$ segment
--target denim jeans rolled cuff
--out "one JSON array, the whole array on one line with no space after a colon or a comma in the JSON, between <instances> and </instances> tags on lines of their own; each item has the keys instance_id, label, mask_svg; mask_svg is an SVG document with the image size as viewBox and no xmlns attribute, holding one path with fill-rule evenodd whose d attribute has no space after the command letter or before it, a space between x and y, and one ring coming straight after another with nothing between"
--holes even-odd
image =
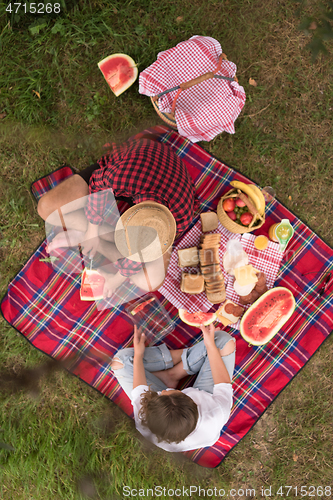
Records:
<instances>
[{"instance_id":1,"label":"denim jeans rolled cuff","mask_svg":"<svg viewBox=\"0 0 333 500\"><path fill-rule=\"evenodd\" d=\"M193 387L213 394L214 388L214 383L207 351L203 340L201 341L190 348L184 349L182 354L182 358L184 370L190 375L197 374L197 376L194 382ZM215 344L218 349L222 349L231 339L235 342L235 340L227 332L221 331L215 331ZM235 348L232 353L226 356L222 356L222 359L232 381L235 359Z\"/></svg>"},{"instance_id":2,"label":"denim jeans rolled cuff","mask_svg":"<svg viewBox=\"0 0 333 500\"><path fill-rule=\"evenodd\" d=\"M181 359L183 363L183 367L187 374L190 375L194 375L195 373L196 372L192 372L189 367L187 357L189 348L184 348L181 357Z\"/></svg>"},{"instance_id":3,"label":"denim jeans rolled cuff","mask_svg":"<svg viewBox=\"0 0 333 500\"><path fill-rule=\"evenodd\" d=\"M158 345L160 346L147 347L144 354L143 361L148 386L151 386L152 390L157 391L165 390L167 386L151 372L163 370L170 368L173 366L172 358L169 350L165 344ZM133 386L133 370L134 348L124 348L117 352L113 359L121 361L122 367L117 369L112 370L115 377L130 399Z\"/></svg>"},{"instance_id":4,"label":"denim jeans rolled cuff","mask_svg":"<svg viewBox=\"0 0 333 500\"><path fill-rule=\"evenodd\" d=\"M164 343L157 346L146 347L145 352L143 358L143 363L146 371L151 372L165 370L173 367L173 362L170 351Z\"/></svg>"},{"instance_id":5,"label":"denim jeans rolled cuff","mask_svg":"<svg viewBox=\"0 0 333 500\"><path fill-rule=\"evenodd\" d=\"M189 348L184 348L181 358L183 363L183 368L189 375L193 375L199 372L202 367L207 359L207 352L206 347L203 340L193 346ZM233 337L226 332L217 330L215 333L215 343L218 348L221 349L231 340L236 341Z\"/></svg>"},{"instance_id":6,"label":"denim jeans rolled cuff","mask_svg":"<svg viewBox=\"0 0 333 500\"><path fill-rule=\"evenodd\" d=\"M173 367L173 361L169 350L165 343L158 346L146 347L145 352L143 358L143 363L146 370L151 372L156 371L165 370ZM120 360L124 366L133 365L134 353L134 348L125 348L120 350L115 354L114 358Z\"/></svg>"}]
</instances>

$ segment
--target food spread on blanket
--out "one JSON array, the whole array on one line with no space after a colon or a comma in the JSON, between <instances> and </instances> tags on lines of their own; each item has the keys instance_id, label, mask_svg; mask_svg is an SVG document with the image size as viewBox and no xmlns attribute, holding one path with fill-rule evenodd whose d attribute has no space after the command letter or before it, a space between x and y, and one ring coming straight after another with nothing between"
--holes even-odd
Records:
<instances>
[{"instance_id":1,"label":"food spread on blanket","mask_svg":"<svg viewBox=\"0 0 333 500\"><path fill-rule=\"evenodd\" d=\"M224 301L226 296L224 280L223 274L220 266L219 251L221 234L213 234L211 235L205 235L201 236L201 243L199 253L200 263L200 267L204 280L204 284L207 297L210 302L214 304L218 304Z\"/></svg>"},{"instance_id":2,"label":"food spread on blanket","mask_svg":"<svg viewBox=\"0 0 333 500\"><path fill-rule=\"evenodd\" d=\"M229 240L226 245L226 251L223 256L223 266L226 272L234 277L234 270L236 267L245 266L248 264L248 255L244 250L242 245L239 241L235 240Z\"/></svg>"},{"instance_id":3,"label":"food spread on blanket","mask_svg":"<svg viewBox=\"0 0 333 500\"><path fill-rule=\"evenodd\" d=\"M180 289L184 294L197 295L205 291L208 300L213 304L222 304L216 313L216 319L221 322L224 326L235 325L243 315L245 310L243 306L252 305L245 314L252 310L254 302L256 308L253 317L260 317L257 324L246 329L245 335L252 339L251 343L258 345L265 343L273 337L278 330L291 315L294 309L290 300L283 295L272 294L266 299L268 292L266 273L249 263L249 258L240 241L231 239L227 242L221 268L219 253L221 234L217 232L206 234L210 231L215 231L218 227L218 217L214 211L201 214L201 230L200 243L198 247L183 248L178 250L178 263L181 268L194 267L200 265L200 273L187 272L183 270L180 283ZM259 188L236 181L232 181L232 186L238 190L223 201L223 208L228 215L234 212L231 218L238 224L245 227L253 226L253 221L262 221L265 213L265 200ZM194 326L214 321L213 316L201 311L191 312L181 308L178 313L183 321ZM227 298L222 269L229 275L234 277L233 288L238 297L237 303ZM254 240L254 248L260 251L266 250L269 245L267 236L259 235ZM293 233L293 228L288 228L289 221L283 221L281 232L282 237L289 240ZM247 192L247 197L239 189ZM252 317L250 312L247 318ZM263 328L262 322L266 323Z\"/></svg>"},{"instance_id":4,"label":"food spread on blanket","mask_svg":"<svg viewBox=\"0 0 333 500\"><path fill-rule=\"evenodd\" d=\"M183 249L178 251L178 262L181 267L188 266L195 266L200 263L200 274L195 274L186 272L182 272L180 287L182 292L194 295L201 293L205 290L208 300L214 304L218 304L224 301L226 294L223 274L220 266L219 251L221 235L217 233L202 235L200 239L200 248L194 247ZM218 220L216 214L212 212L206 212L201 219L205 225L206 230L211 228L216 229L218 224Z\"/></svg>"}]
</instances>

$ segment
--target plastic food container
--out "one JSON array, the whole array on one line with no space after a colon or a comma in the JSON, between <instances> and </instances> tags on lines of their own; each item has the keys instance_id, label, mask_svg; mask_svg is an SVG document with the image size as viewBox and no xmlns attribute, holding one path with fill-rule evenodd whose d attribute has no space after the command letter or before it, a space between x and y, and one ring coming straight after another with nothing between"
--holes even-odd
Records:
<instances>
[{"instance_id":1,"label":"plastic food container","mask_svg":"<svg viewBox=\"0 0 333 500\"><path fill-rule=\"evenodd\" d=\"M142 327L142 331L146 336L146 345L153 345L160 341L175 329L175 325L168 313L154 294L148 293L137 301L129 305L125 309L134 323L138 328Z\"/></svg>"}]
</instances>

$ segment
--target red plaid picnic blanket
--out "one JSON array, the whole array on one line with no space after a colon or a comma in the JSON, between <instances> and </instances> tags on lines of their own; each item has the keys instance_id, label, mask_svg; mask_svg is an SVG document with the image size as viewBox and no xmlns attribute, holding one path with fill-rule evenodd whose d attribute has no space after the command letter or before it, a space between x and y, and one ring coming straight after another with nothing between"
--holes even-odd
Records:
<instances>
[{"instance_id":1,"label":"red plaid picnic blanket","mask_svg":"<svg viewBox=\"0 0 333 500\"><path fill-rule=\"evenodd\" d=\"M275 285L284 286L291 290L296 300L296 310L292 317L267 345L256 347L248 345L234 328L226 328L236 339L236 363L233 381L234 403L229 421L221 431L221 436L214 446L186 452L186 456L201 466L216 467L251 428L271 403L307 362L333 330L333 250L310 229L275 199L267 208L265 225L255 232L267 235L269 225L287 217L296 231L283 258ZM54 358L66 359L75 354L74 360L69 370L121 407L129 416L133 416L131 403L113 377L107 357L111 358L119 349L130 345L133 332L133 324L125 312L124 305L98 310L96 303L81 302L79 298L80 276L57 271L48 263L39 261L40 257L46 255L44 241L8 286L8 291L1 303L1 310L5 319L35 347ZM173 149L186 164L195 184L200 206L193 223L197 222L200 212L216 209L219 198L229 189L229 182L234 179L249 181L243 175L214 158L203 149L162 126L144 131L159 134L161 141ZM155 293L176 324L176 329L163 340L172 349L193 345L201 336L199 329L191 328L179 320L177 309L159 293ZM44 178L37 182L36 192L42 190L46 183ZM103 354L103 359L99 359L98 353Z\"/></svg>"},{"instance_id":2,"label":"red plaid picnic blanket","mask_svg":"<svg viewBox=\"0 0 333 500\"><path fill-rule=\"evenodd\" d=\"M181 92L177 100L175 111L175 118L179 134L189 139L194 143L202 140L209 141L222 132L235 133L234 122L244 106L246 97L244 88L237 83L215 78L212 78ZM188 40L180 43L174 47L158 54L157 61L143 71L139 77L139 92L148 96L155 96L180 84L191 80L217 68L219 57L222 53L221 43L210 37L194 36ZM177 90L175 90L160 97L158 102L159 110L163 112L170 113ZM237 69L235 64L224 59L220 70L215 74L228 77L234 77Z\"/></svg>"}]
</instances>

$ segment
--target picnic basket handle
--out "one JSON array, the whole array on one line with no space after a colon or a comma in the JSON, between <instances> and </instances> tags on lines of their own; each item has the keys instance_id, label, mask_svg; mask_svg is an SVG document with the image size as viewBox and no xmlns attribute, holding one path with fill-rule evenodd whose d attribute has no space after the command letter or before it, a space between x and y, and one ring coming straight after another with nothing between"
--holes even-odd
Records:
<instances>
[{"instance_id":1,"label":"picnic basket handle","mask_svg":"<svg viewBox=\"0 0 333 500\"><path fill-rule=\"evenodd\" d=\"M177 99L182 91L198 84L209 79L214 77L214 76L220 69L222 64L222 60L227 58L227 57L223 52L219 57L218 65L214 71L210 71L206 73L187 82L182 83L179 85L180 87L175 96L173 102L171 112L174 113Z\"/></svg>"}]
</instances>

